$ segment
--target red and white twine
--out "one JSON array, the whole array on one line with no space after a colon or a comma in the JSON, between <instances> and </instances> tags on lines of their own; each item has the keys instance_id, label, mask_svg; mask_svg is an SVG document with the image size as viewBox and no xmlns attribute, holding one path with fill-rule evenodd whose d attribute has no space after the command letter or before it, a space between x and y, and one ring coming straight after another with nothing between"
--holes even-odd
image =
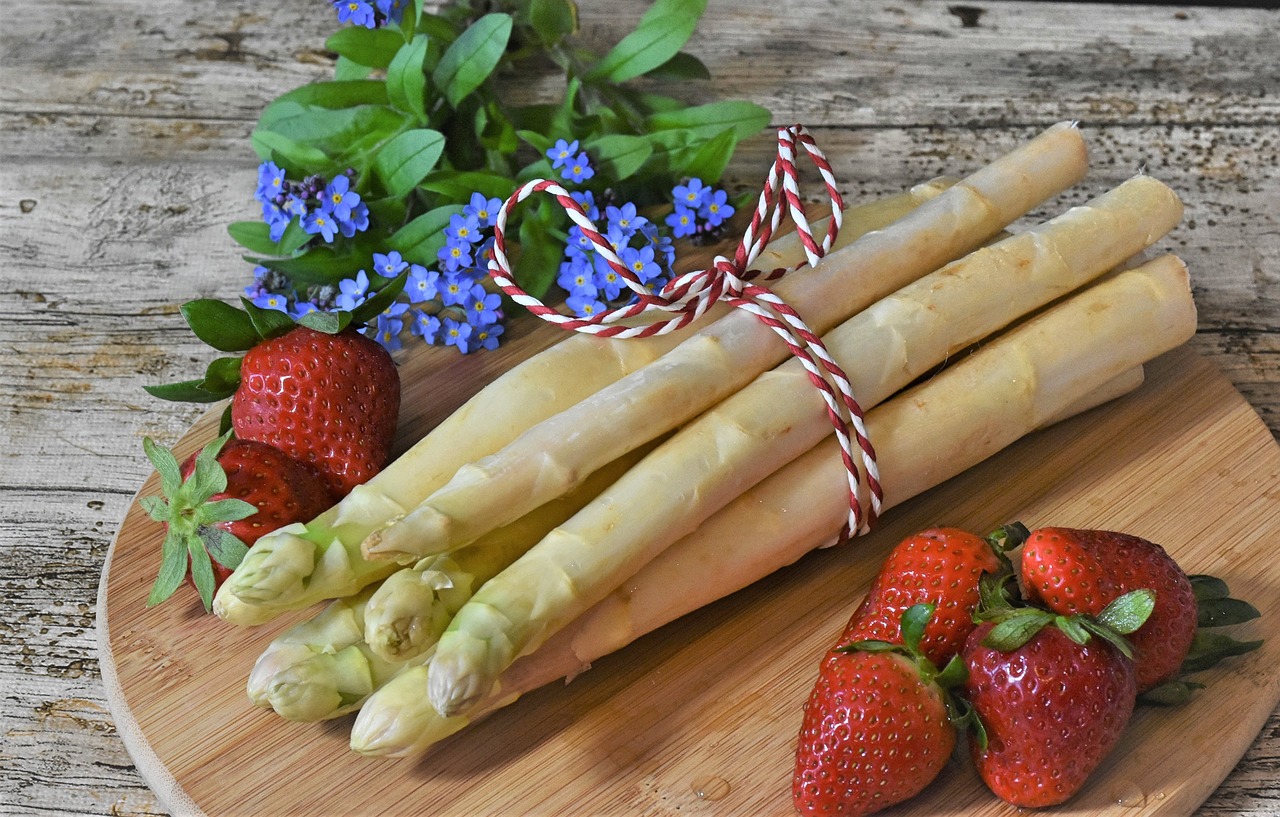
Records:
<instances>
[{"instance_id":1,"label":"red and white twine","mask_svg":"<svg viewBox=\"0 0 1280 817\"><path fill-rule=\"evenodd\" d=\"M838 441L848 478L849 516L841 538L870 530L881 510L883 496L874 449L867 435L863 412L841 367L832 359L821 340L781 298L754 280L774 280L793 270L782 268L765 272L750 268L779 227L786 203L811 267L830 250L841 226L843 202L827 159L802 125L778 129L778 151L749 224L731 259L718 255L709 268L679 275L655 294L623 263L610 243L567 190L553 180L537 179L520 186L503 204L496 215L494 247L488 270L491 276L508 296L537 316L561 328L613 338L645 337L672 332L699 318L718 300L751 313L783 338L793 356L799 359L822 397ZM566 316L528 294L514 282L506 249L505 231L509 210L540 191L552 195L612 269L639 298L634 303L587 317ZM797 143L803 148L823 178L831 204L832 215L821 243L814 238L800 198L795 160ZM868 507L864 510L859 491L860 476L851 441L855 440L867 479ZM647 323L620 325L619 321L639 317L653 318Z\"/></svg>"}]
</instances>

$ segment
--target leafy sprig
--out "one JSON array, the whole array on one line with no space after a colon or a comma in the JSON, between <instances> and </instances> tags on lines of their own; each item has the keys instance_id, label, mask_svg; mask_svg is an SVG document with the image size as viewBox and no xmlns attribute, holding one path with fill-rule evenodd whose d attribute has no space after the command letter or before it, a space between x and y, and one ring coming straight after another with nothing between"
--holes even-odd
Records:
<instances>
[{"instance_id":1,"label":"leafy sprig","mask_svg":"<svg viewBox=\"0 0 1280 817\"><path fill-rule=\"evenodd\" d=\"M573 0L453 0L432 13L418 0L397 9L399 21L381 28L347 27L330 36L325 46L338 56L333 79L292 90L267 105L251 138L256 153L294 179L350 179L350 190L367 210L368 228L320 234L299 214L275 234L265 222L231 224L230 233L249 253L249 261L287 275L298 287L333 284L356 273L373 253L394 251L413 264L432 265L444 244L443 229L474 193L505 198L520 180L553 174L545 152L559 139L578 140L600 173L586 187L644 207L687 177L718 181L738 142L767 126L769 112L745 100L693 105L631 85L637 79L687 80L707 78L708 70L696 57L682 51L706 6L705 0L655 0L634 30L601 56L576 44L578 12ZM544 295L556 278L559 254L526 251L517 266L518 283L537 296ZM563 238L567 224L557 207L529 206L515 216L521 238ZM561 101L513 103L507 85L526 82L531 72L561 72L565 91Z\"/></svg>"}]
</instances>

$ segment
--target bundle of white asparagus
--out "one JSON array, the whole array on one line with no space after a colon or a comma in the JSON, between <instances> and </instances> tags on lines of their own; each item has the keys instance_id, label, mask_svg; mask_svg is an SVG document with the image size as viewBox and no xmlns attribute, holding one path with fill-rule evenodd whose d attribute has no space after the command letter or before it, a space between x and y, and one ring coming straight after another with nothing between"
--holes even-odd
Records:
<instances>
[{"instance_id":1,"label":"bundle of white asparagus","mask_svg":"<svg viewBox=\"0 0 1280 817\"><path fill-rule=\"evenodd\" d=\"M742 588L836 538L848 509L848 484L822 399L776 337L751 315L723 310L676 336L611 342L575 335L498 379L380 475L314 522L264 536L218 593L214 610L231 622L253 624L324 598L337 598L315 618L292 628L269 646L250 677L250 697L291 720L319 720L359 709L351 747L367 755L411 755L537 686L568 676L668 621ZM850 378L878 456L886 509L1000 451L1029 432L1137 387L1143 363L1183 342L1195 331L1195 314L1185 267L1171 255L1109 275L1165 235L1182 217L1177 195L1151 177L1139 176L1056 218L989 244L1010 223L1083 177L1087 163L1079 132L1065 123L962 181L930 183L880 205L852 209L845 241L819 264L783 279L775 289L815 328ZM797 240L777 241L760 267L795 265L802 257Z\"/></svg>"}]
</instances>

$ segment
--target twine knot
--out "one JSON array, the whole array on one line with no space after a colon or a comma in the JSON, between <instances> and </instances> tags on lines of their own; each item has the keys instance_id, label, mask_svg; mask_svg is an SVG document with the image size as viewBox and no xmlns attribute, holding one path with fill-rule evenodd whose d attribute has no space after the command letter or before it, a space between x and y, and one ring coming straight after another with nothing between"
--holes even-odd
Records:
<instances>
[{"instance_id":1,"label":"twine knot","mask_svg":"<svg viewBox=\"0 0 1280 817\"><path fill-rule=\"evenodd\" d=\"M709 267L676 276L655 294L624 263L578 202L559 183L541 178L523 184L506 200L496 215L494 247L488 270L492 278L510 298L540 318L563 329L613 338L647 337L675 331L697 319L718 301L749 312L780 335L822 396L840 447L848 479L850 512L839 539L868 531L880 513L883 495L873 446L867 437L863 415L844 372L830 356L822 342L793 309L757 280L775 280L795 269L756 270L751 267L779 227L785 211L794 223L810 267L817 264L833 245L841 225L844 205L829 164L803 125L779 128L777 154L748 225L731 258L718 255ZM509 210L540 191L552 195L609 266L637 296L635 302L584 318L561 314L515 284L506 250L505 230ZM797 144L802 147L823 178L833 211L822 241L815 239L799 194L795 156ZM865 510L860 495L860 472L850 440L855 440L867 478L868 502ZM618 322L640 316L647 320L637 325L622 325Z\"/></svg>"}]
</instances>

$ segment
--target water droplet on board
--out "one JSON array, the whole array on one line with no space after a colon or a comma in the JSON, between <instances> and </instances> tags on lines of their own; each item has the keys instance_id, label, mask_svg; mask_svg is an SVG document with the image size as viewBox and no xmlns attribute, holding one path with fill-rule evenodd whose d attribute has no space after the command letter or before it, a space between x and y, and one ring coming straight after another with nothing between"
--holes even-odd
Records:
<instances>
[{"instance_id":1,"label":"water droplet on board","mask_svg":"<svg viewBox=\"0 0 1280 817\"><path fill-rule=\"evenodd\" d=\"M1131 782L1126 781L1119 784L1114 795L1114 801L1118 806L1126 808L1135 808L1143 806L1146 801L1146 795L1137 785Z\"/></svg>"},{"instance_id":2,"label":"water droplet on board","mask_svg":"<svg viewBox=\"0 0 1280 817\"><path fill-rule=\"evenodd\" d=\"M699 800L714 801L721 800L729 794L731 789L730 785L725 779L713 776L696 780L692 786L693 793Z\"/></svg>"}]
</instances>

